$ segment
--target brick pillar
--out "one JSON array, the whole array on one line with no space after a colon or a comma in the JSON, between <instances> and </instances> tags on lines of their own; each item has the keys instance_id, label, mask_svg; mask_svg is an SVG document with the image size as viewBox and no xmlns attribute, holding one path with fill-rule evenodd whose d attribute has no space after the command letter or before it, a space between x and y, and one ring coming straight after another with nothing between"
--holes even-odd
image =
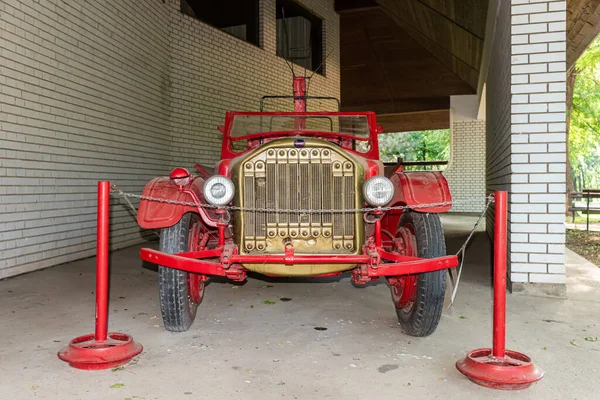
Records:
<instances>
[{"instance_id":1,"label":"brick pillar","mask_svg":"<svg viewBox=\"0 0 600 400\"><path fill-rule=\"evenodd\" d=\"M478 118L478 99L476 95L463 95L459 96L451 96L450 116L451 138L451 148L449 164L443 173L448 181L452 197L456 204L452 207L451 212L461 212L478 213L482 211L485 205L486 187L486 156L485 152L486 144L486 121Z\"/></svg>"},{"instance_id":2,"label":"brick pillar","mask_svg":"<svg viewBox=\"0 0 600 400\"><path fill-rule=\"evenodd\" d=\"M509 256L513 289L561 295L565 294L565 223L566 161L566 107L565 103L566 77L566 0L541 0L511 0L511 114L510 149L510 203L509 210L510 252Z\"/></svg>"}]
</instances>

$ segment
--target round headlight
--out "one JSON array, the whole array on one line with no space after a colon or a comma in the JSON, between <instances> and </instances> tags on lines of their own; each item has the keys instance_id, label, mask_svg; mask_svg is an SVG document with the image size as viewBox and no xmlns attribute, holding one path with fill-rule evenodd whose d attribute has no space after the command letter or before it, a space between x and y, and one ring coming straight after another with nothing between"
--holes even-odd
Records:
<instances>
[{"instance_id":1,"label":"round headlight","mask_svg":"<svg viewBox=\"0 0 600 400\"><path fill-rule=\"evenodd\" d=\"M363 194L365 199L370 205L378 207L387 205L392 200L394 193L394 187L392 182L388 178L380 176L375 176L366 181L363 187Z\"/></svg>"},{"instance_id":2,"label":"round headlight","mask_svg":"<svg viewBox=\"0 0 600 400\"><path fill-rule=\"evenodd\" d=\"M214 205L221 206L228 204L233 199L235 191L233 183L231 180L224 176L216 175L211 177L205 182L203 192L205 198L207 202Z\"/></svg>"}]
</instances>

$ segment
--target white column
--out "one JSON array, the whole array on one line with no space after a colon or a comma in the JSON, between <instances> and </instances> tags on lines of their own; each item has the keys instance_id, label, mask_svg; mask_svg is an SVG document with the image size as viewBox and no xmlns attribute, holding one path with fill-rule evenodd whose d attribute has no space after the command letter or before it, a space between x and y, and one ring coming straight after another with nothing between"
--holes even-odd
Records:
<instances>
[{"instance_id":1,"label":"white column","mask_svg":"<svg viewBox=\"0 0 600 400\"><path fill-rule=\"evenodd\" d=\"M510 235L510 278L513 284L513 290L538 291L562 295L565 287L565 223L566 161L566 108L565 104L566 76L566 0L511 0L511 98L509 231Z\"/></svg>"},{"instance_id":2,"label":"white column","mask_svg":"<svg viewBox=\"0 0 600 400\"><path fill-rule=\"evenodd\" d=\"M463 95L459 96L451 96L450 112L451 144L450 162L443 173L449 183L452 199L457 203L452 206L451 212L482 212L485 202L485 170L486 128L484 119L478 119L478 110L479 106L477 95Z\"/></svg>"}]
</instances>

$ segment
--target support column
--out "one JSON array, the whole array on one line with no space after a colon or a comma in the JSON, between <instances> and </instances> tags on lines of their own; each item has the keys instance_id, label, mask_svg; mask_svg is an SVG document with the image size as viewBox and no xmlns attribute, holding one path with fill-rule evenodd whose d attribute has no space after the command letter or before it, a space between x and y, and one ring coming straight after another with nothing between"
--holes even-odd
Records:
<instances>
[{"instance_id":1,"label":"support column","mask_svg":"<svg viewBox=\"0 0 600 400\"><path fill-rule=\"evenodd\" d=\"M513 290L564 296L566 292L565 247L566 137L566 0L512 0L510 12L511 77L510 142L510 163L509 248L510 278Z\"/></svg>"},{"instance_id":2,"label":"support column","mask_svg":"<svg viewBox=\"0 0 600 400\"><path fill-rule=\"evenodd\" d=\"M486 121L477 116L479 105L477 95L461 95L459 96L451 96L450 105L451 147L449 165L443 173L448 181L453 200L457 202L452 207L451 212L481 213L484 208L485 202L485 173Z\"/></svg>"}]
</instances>

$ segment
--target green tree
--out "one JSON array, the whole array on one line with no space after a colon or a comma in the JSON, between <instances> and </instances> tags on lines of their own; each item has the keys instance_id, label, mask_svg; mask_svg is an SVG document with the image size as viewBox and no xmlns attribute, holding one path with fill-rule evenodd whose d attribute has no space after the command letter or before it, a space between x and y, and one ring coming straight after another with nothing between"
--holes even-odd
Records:
<instances>
[{"instance_id":1,"label":"green tree","mask_svg":"<svg viewBox=\"0 0 600 400\"><path fill-rule=\"evenodd\" d=\"M395 162L398 157L402 157L404 161L444 161L449 159L450 151L450 134L449 130L428 130L417 132L406 132L388 133L379 135L379 145L380 157L383 162Z\"/></svg>"},{"instance_id":2,"label":"green tree","mask_svg":"<svg viewBox=\"0 0 600 400\"><path fill-rule=\"evenodd\" d=\"M568 139L569 151L569 159L574 180L578 183L578 188L600 188L600 36L598 36L578 60L572 73L575 75L572 104L569 111L570 122Z\"/></svg>"}]
</instances>

